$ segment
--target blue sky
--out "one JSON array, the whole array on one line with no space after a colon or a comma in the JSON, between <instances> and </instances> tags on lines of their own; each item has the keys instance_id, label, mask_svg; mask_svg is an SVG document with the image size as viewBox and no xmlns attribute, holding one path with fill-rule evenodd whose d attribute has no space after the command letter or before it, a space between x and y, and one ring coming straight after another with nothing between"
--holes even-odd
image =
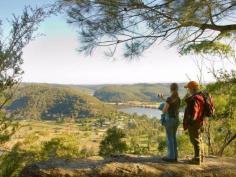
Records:
<instances>
[{"instance_id":1,"label":"blue sky","mask_svg":"<svg viewBox=\"0 0 236 177\"><path fill-rule=\"evenodd\" d=\"M55 16L50 18L43 22L38 32L46 35L41 37L40 37L30 43L24 50L24 61L23 68L25 72L23 79L24 82L40 82L49 83L72 84L87 84L122 83L142 83L146 82L150 83L165 82L181 82L188 81L187 75L193 80L197 79L198 70L194 62L194 57L190 56L184 57L180 57L175 48L169 49L164 45L156 45L144 53L138 60L128 61L121 57L117 57L115 61L107 58L103 55L103 49L99 48L92 56L85 56L77 52L80 44L78 38L75 27L66 24L66 15ZM12 13L20 14L25 5L40 6L52 2L54 0L0 0L0 18L3 20L7 18L11 18ZM206 67L204 71L205 81L212 81L212 75L207 73ZM7 29L7 22L4 20L3 30ZM222 62L216 65L221 66ZM118 51L118 53L122 53L122 51Z\"/></svg>"}]
</instances>

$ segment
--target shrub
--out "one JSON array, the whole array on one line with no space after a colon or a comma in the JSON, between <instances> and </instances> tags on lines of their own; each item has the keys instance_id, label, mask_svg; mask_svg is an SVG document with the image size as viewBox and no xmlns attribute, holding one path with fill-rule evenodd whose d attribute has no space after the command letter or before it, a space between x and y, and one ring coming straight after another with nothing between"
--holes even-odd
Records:
<instances>
[{"instance_id":1,"label":"shrub","mask_svg":"<svg viewBox=\"0 0 236 177\"><path fill-rule=\"evenodd\" d=\"M104 156L109 156L113 154L120 154L126 152L127 148L128 150L126 142L123 140L125 137L125 133L120 129L116 127L114 127L107 130L105 138L101 141L100 146L99 155Z\"/></svg>"},{"instance_id":2,"label":"shrub","mask_svg":"<svg viewBox=\"0 0 236 177\"><path fill-rule=\"evenodd\" d=\"M184 157L185 156L193 153L193 147L190 141L189 137L187 133L183 133L182 135L177 136L178 152L178 153L180 157Z\"/></svg>"},{"instance_id":3,"label":"shrub","mask_svg":"<svg viewBox=\"0 0 236 177\"><path fill-rule=\"evenodd\" d=\"M162 138L164 139L160 139L159 142L158 146L158 150L162 155L164 153L167 147L167 143L166 138Z\"/></svg>"},{"instance_id":4,"label":"shrub","mask_svg":"<svg viewBox=\"0 0 236 177\"><path fill-rule=\"evenodd\" d=\"M0 156L0 176L3 177L17 177L20 171L23 167L23 165L27 160L26 161L26 156L22 153L19 153L18 150L18 146L16 145L12 150L11 152L7 153L4 154Z\"/></svg>"},{"instance_id":5,"label":"shrub","mask_svg":"<svg viewBox=\"0 0 236 177\"><path fill-rule=\"evenodd\" d=\"M77 141L76 137L70 136L64 136L62 137L58 137L54 138L49 141L48 141L43 144L42 153L43 157L47 158L45 159L52 158L75 158L80 157L80 148L77 142L78 140Z\"/></svg>"},{"instance_id":6,"label":"shrub","mask_svg":"<svg viewBox=\"0 0 236 177\"><path fill-rule=\"evenodd\" d=\"M147 147L143 147L139 145L141 144L137 137L133 137L130 139L129 148L129 153L135 154L138 155L144 154L143 155L148 153L148 149Z\"/></svg>"}]
</instances>

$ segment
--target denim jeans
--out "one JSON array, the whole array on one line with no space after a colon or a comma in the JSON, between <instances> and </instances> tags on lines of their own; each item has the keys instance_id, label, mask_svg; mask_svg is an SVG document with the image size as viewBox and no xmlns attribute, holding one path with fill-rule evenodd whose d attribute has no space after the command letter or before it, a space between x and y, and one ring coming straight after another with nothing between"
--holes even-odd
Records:
<instances>
[{"instance_id":1,"label":"denim jeans","mask_svg":"<svg viewBox=\"0 0 236 177\"><path fill-rule=\"evenodd\" d=\"M177 118L173 118L168 116L170 115L166 114L165 120L165 124L164 125L166 129L167 142L168 148L168 153L167 157L170 159L174 160L178 158L177 146L176 135L177 130L179 123L179 119Z\"/></svg>"}]
</instances>

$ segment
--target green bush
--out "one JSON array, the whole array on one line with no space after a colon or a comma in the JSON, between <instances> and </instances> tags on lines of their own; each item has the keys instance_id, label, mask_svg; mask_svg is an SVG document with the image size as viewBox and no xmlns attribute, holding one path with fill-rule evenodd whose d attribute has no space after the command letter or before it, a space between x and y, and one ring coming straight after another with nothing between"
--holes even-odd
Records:
<instances>
[{"instance_id":1,"label":"green bush","mask_svg":"<svg viewBox=\"0 0 236 177\"><path fill-rule=\"evenodd\" d=\"M121 129L114 127L107 130L105 138L101 141L100 146L99 155L104 156L109 156L115 154L120 154L126 152L128 148L126 143L123 139L125 138L125 133Z\"/></svg>"},{"instance_id":2,"label":"green bush","mask_svg":"<svg viewBox=\"0 0 236 177\"><path fill-rule=\"evenodd\" d=\"M189 137L187 133L184 133L182 134L178 136L177 136L178 152L179 157L183 157L185 156L193 153L193 147L190 141Z\"/></svg>"},{"instance_id":3,"label":"green bush","mask_svg":"<svg viewBox=\"0 0 236 177\"><path fill-rule=\"evenodd\" d=\"M158 149L158 151L162 154L166 151L167 145L167 143L166 138L163 138L159 140Z\"/></svg>"},{"instance_id":4,"label":"green bush","mask_svg":"<svg viewBox=\"0 0 236 177\"><path fill-rule=\"evenodd\" d=\"M18 145L16 145L12 150L11 152L4 153L4 154L0 156L0 176L3 177L17 177L19 173L22 169L23 168L25 163L30 160L27 154L19 152Z\"/></svg>"},{"instance_id":5,"label":"green bush","mask_svg":"<svg viewBox=\"0 0 236 177\"><path fill-rule=\"evenodd\" d=\"M49 141L44 143L42 149L42 156L47 159L54 158L75 158L80 157L80 148L78 143L75 143L79 141L78 140L76 137L70 136L65 136L61 137L58 137L54 138Z\"/></svg>"}]
</instances>

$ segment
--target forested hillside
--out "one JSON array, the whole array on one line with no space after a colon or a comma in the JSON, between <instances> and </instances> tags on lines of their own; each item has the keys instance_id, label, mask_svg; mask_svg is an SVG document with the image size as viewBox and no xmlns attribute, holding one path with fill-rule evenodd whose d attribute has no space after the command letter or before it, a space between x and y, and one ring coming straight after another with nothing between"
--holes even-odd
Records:
<instances>
[{"instance_id":1,"label":"forested hillside","mask_svg":"<svg viewBox=\"0 0 236 177\"><path fill-rule=\"evenodd\" d=\"M164 95L164 97L165 97L170 94L169 88L169 84L135 84L133 85L115 85L105 86L99 89L95 92L94 96L103 101L108 102L120 102L135 101L139 101L152 102L161 101L160 97L157 95ZM179 90L180 95L182 96L186 93L183 87L184 84L179 84L180 87Z\"/></svg>"},{"instance_id":2,"label":"forested hillside","mask_svg":"<svg viewBox=\"0 0 236 177\"><path fill-rule=\"evenodd\" d=\"M24 119L55 119L64 117L79 118L87 117L91 117L105 113L113 110L113 108L109 106L105 105L100 101L94 97L93 97L82 92L78 89L63 86L59 86L44 84L24 84L19 87L16 92L14 97L11 102L6 106L6 110L12 112L18 112L17 117Z\"/></svg>"}]
</instances>

